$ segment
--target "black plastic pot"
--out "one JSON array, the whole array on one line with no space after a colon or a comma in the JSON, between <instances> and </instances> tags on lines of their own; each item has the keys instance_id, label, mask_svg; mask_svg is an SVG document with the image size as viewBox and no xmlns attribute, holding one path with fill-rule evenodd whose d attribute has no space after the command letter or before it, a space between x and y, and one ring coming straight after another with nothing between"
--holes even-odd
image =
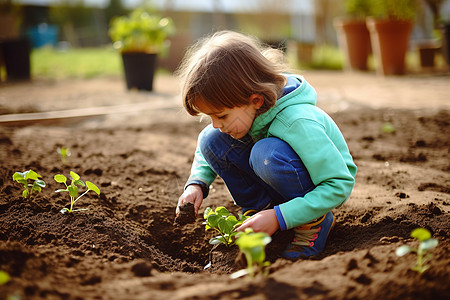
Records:
<instances>
[{"instance_id":1,"label":"black plastic pot","mask_svg":"<svg viewBox=\"0 0 450 300\"><path fill-rule=\"evenodd\" d=\"M450 66L450 23L447 23L443 25L443 27L442 34L443 32L442 39L442 47L443 55L448 66Z\"/></svg>"},{"instance_id":2,"label":"black plastic pot","mask_svg":"<svg viewBox=\"0 0 450 300\"><path fill-rule=\"evenodd\" d=\"M152 91L153 87L153 81L154 75L156 68L156 54L140 53L122 53L122 57L124 68L125 73L125 77L128 89L134 89Z\"/></svg>"},{"instance_id":3,"label":"black plastic pot","mask_svg":"<svg viewBox=\"0 0 450 300\"><path fill-rule=\"evenodd\" d=\"M30 44L29 40L25 38L19 39L12 39L4 40L0 41L0 55L2 55L3 61L5 65L7 77L7 81L30 80Z\"/></svg>"}]
</instances>

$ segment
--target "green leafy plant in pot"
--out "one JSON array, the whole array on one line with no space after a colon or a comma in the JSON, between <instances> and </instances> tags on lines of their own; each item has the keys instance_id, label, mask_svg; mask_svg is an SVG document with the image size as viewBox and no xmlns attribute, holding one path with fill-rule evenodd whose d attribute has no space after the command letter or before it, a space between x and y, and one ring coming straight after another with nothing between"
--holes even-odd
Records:
<instances>
[{"instance_id":1,"label":"green leafy plant in pot","mask_svg":"<svg viewBox=\"0 0 450 300\"><path fill-rule=\"evenodd\" d=\"M370 35L366 25L366 17L370 15L371 9L369 1L365 0L347 0L344 2L345 12L345 17L339 17L334 20L334 26L338 34L339 44L345 55L345 70L367 70L368 68L367 61L371 51Z\"/></svg>"},{"instance_id":2,"label":"green leafy plant in pot","mask_svg":"<svg viewBox=\"0 0 450 300\"><path fill-rule=\"evenodd\" d=\"M171 19L152 14L141 8L133 10L129 15L114 18L111 22L109 30L109 35L114 43L115 48L119 49L122 55L126 80L128 89L135 89L152 91L153 87L153 79L156 68L157 55L166 52L169 46L168 37L174 33L175 29Z\"/></svg>"},{"instance_id":3,"label":"green leafy plant in pot","mask_svg":"<svg viewBox=\"0 0 450 300\"><path fill-rule=\"evenodd\" d=\"M369 30L374 54L377 61L377 73L384 75L400 75L405 73L405 59L408 48L411 33L418 5L416 0L370 0L373 17L367 18L367 26Z\"/></svg>"}]
</instances>

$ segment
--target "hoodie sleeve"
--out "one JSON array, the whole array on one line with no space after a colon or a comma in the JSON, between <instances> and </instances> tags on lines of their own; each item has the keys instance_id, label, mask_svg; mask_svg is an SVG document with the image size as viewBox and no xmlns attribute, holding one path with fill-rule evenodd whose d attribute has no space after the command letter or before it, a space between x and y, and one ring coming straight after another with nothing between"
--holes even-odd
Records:
<instances>
[{"instance_id":1,"label":"hoodie sleeve","mask_svg":"<svg viewBox=\"0 0 450 300\"><path fill-rule=\"evenodd\" d=\"M185 188L192 184L199 184L202 188L203 193L203 197L206 198L209 192L209 186L214 180L217 176L215 172L209 165L204 158L199 148L199 144L197 141L197 145L191 169L190 176L185 185Z\"/></svg>"},{"instance_id":2,"label":"hoodie sleeve","mask_svg":"<svg viewBox=\"0 0 450 300\"><path fill-rule=\"evenodd\" d=\"M319 114L319 117L298 119L288 125L279 126L280 131L277 135L287 142L299 156L307 169L316 188L302 197L298 197L279 205L276 209L282 216L286 230L309 222L323 215L334 208L342 204L349 198L355 183L356 168L344 139L337 126L328 116Z\"/></svg>"}]
</instances>

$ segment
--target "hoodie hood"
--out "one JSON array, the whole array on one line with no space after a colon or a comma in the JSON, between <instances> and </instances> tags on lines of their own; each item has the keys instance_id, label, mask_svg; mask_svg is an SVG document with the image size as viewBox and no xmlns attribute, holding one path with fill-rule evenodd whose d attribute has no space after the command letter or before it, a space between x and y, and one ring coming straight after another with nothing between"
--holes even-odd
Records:
<instances>
[{"instance_id":1,"label":"hoodie hood","mask_svg":"<svg viewBox=\"0 0 450 300\"><path fill-rule=\"evenodd\" d=\"M311 105L315 106L317 101L317 94L314 88L301 76L288 74L290 75L286 75L287 79L287 83L283 91L286 94L277 100L274 107L270 108L267 112L256 117L248 134L253 137L254 140L258 140L266 136L267 131L271 123L282 110L289 106L298 105Z\"/></svg>"}]
</instances>

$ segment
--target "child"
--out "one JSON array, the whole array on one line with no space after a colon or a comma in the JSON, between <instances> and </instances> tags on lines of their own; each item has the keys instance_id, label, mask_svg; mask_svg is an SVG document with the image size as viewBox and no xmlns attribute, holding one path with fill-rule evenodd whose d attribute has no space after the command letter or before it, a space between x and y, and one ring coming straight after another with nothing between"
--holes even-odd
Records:
<instances>
[{"instance_id":1,"label":"child","mask_svg":"<svg viewBox=\"0 0 450 300\"><path fill-rule=\"evenodd\" d=\"M242 231L247 227L271 235L280 230L293 229L295 234L292 242L282 254L284 258L293 259L315 256L324 250L327 237L334 224L335 218L331 211L342 204L348 199L353 188L356 168L340 130L328 115L316 106L316 92L303 77L284 73L286 69L280 59L283 53L274 49L261 52L257 40L235 32L219 32L200 42L190 50L178 73L183 81L182 97L185 108L191 115L205 114L211 118L212 123L200 133L190 176L186 184L184 192L179 198L177 208L188 202L194 203L195 214L209 193L209 186L218 175L223 179L234 201L246 215L252 215L237 231Z\"/></svg>"}]
</instances>

